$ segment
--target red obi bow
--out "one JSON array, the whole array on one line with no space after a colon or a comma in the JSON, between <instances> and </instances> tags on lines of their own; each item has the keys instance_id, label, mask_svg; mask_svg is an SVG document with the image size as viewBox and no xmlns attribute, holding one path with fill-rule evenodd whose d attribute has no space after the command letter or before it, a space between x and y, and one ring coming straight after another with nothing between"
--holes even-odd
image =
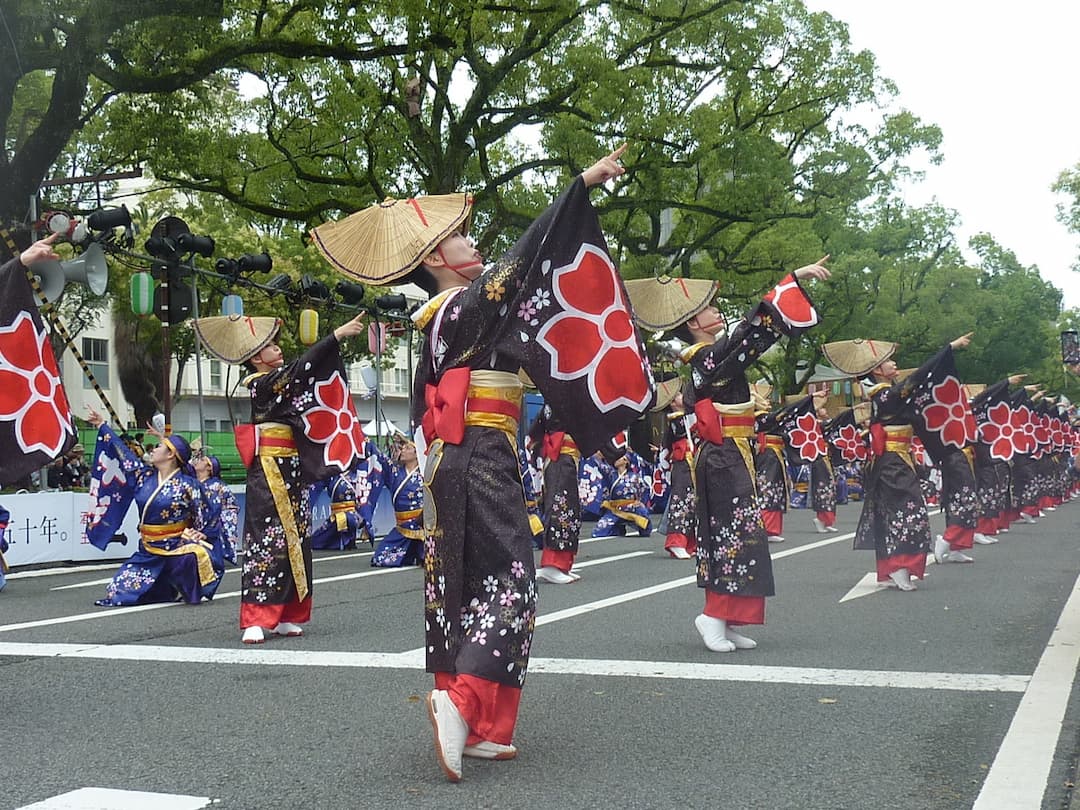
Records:
<instances>
[{"instance_id":1,"label":"red obi bow","mask_svg":"<svg viewBox=\"0 0 1080 810\"><path fill-rule=\"evenodd\" d=\"M234 438L237 449L242 462L245 468L250 468L254 460L257 447L257 440L256 427L253 423L238 424L234 428Z\"/></svg>"},{"instance_id":2,"label":"red obi bow","mask_svg":"<svg viewBox=\"0 0 1080 810\"><path fill-rule=\"evenodd\" d=\"M426 410L421 420L421 424L425 439L429 445L437 438L441 438L445 443L456 445L464 440L466 403L471 371L467 368L455 368L444 372L437 386L429 384L425 386L425 400Z\"/></svg>"},{"instance_id":3,"label":"red obi bow","mask_svg":"<svg viewBox=\"0 0 1080 810\"><path fill-rule=\"evenodd\" d=\"M684 461L689 451L689 442L685 437L672 442L671 457L673 461Z\"/></svg>"},{"instance_id":4,"label":"red obi bow","mask_svg":"<svg viewBox=\"0 0 1080 810\"><path fill-rule=\"evenodd\" d=\"M559 457L565 436L565 431L556 431L544 434L542 446L542 456L552 461L557 461Z\"/></svg>"},{"instance_id":5,"label":"red obi bow","mask_svg":"<svg viewBox=\"0 0 1080 810\"><path fill-rule=\"evenodd\" d=\"M702 399L695 404L694 411L697 419L696 424L698 433L702 438L715 444L721 444L723 440L723 433L718 412L714 409L711 399Z\"/></svg>"},{"instance_id":6,"label":"red obi bow","mask_svg":"<svg viewBox=\"0 0 1080 810\"><path fill-rule=\"evenodd\" d=\"M869 428L870 440L870 448L873 456L878 457L882 456L885 452L886 440L886 432L883 426L879 423L872 423Z\"/></svg>"}]
</instances>

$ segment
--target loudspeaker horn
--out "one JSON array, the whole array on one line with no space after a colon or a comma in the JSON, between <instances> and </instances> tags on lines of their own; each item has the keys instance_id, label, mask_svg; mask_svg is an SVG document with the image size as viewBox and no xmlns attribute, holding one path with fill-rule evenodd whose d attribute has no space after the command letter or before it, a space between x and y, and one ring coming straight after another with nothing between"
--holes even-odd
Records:
<instances>
[{"instance_id":1,"label":"loudspeaker horn","mask_svg":"<svg viewBox=\"0 0 1080 810\"><path fill-rule=\"evenodd\" d=\"M38 280L47 299L54 303L61 295L67 282L83 283L94 295L102 295L106 292L108 277L108 269L102 247L95 241L82 254L70 260L62 261L51 260L35 263L30 268Z\"/></svg>"}]
</instances>

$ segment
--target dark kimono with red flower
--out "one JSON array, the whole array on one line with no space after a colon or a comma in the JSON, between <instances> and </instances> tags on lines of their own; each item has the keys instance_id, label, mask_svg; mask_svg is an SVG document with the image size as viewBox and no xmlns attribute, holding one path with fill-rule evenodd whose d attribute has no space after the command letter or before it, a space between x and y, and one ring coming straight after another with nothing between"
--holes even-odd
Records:
<instances>
[{"instance_id":1,"label":"dark kimono with red flower","mask_svg":"<svg viewBox=\"0 0 1080 810\"><path fill-rule=\"evenodd\" d=\"M754 453L755 432L752 400L745 370L783 335L796 335L818 323L818 314L793 275L787 276L728 334L720 335L713 344L699 344L683 353L691 368L691 378L684 392L684 403L696 413L699 438L695 463L697 506L697 586L706 589L706 615L738 623L764 623L764 598L775 593L769 548L757 498Z\"/></svg>"},{"instance_id":2,"label":"dark kimono with red flower","mask_svg":"<svg viewBox=\"0 0 1080 810\"><path fill-rule=\"evenodd\" d=\"M773 512L783 514L787 511L791 487L785 455L784 429L779 422L786 412L783 409L757 415L755 427L758 441L755 463L759 502L762 513ZM782 522L777 528L776 534L780 533Z\"/></svg>"},{"instance_id":3,"label":"dark kimono with red flower","mask_svg":"<svg viewBox=\"0 0 1080 810\"><path fill-rule=\"evenodd\" d=\"M1015 415L1009 402L1008 380L1004 380L987 387L972 400L972 410L977 426L977 440L975 444L975 472L980 511L977 530L990 536L1008 524L1003 524L1003 517L1010 507L1010 489L1011 473L1009 463L1015 451L1013 436L1017 434L1019 418Z\"/></svg>"},{"instance_id":4,"label":"dark kimono with red flower","mask_svg":"<svg viewBox=\"0 0 1080 810\"><path fill-rule=\"evenodd\" d=\"M908 377L891 385L884 384L872 391L871 440L872 458L865 475L865 498L854 542L855 549L874 549L876 553L878 581L885 581L892 572L905 567L912 576L922 578L931 538L929 520L910 448L912 430L917 433L931 459L940 464L947 454L964 449L974 435L974 421L957 374L951 346L947 346Z\"/></svg>"},{"instance_id":5,"label":"dark kimono with red flower","mask_svg":"<svg viewBox=\"0 0 1080 810\"><path fill-rule=\"evenodd\" d=\"M1036 408L1036 403L1032 402L1026 390L1021 388L1012 394L1010 401L1014 412L1017 435L1014 440L1016 444L1012 459L1012 489L1015 508L1032 516L1037 515L1040 492L1040 480L1037 460L1040 442L1043 437Z\"/></svg>"},{"instance_id":6,"label":"dark kimono with red flower","mask_svg":"<svg viewBox=\"0 0 1080 810\"><path fill-rule=\"evenodd\" d=\"M530 429L531 444L543 458L543 478L542 495L543 549L547 552L564 552L570 554L570 564L578 550L581 525L581 507L578 489L579 470L581 457L573 438L549 406L545 404ZM563 560L557 564L553 558L550 563L563 570ZM549 564L542 559L541 565Z\"/></svg>"},{"instance_id":7,"label":"dark kimono with red flower","mask_svg":"<svg viewBox=\"0 0 1080 810\"><path fill-rule=\"evenodd\" d=\"M694 453L686 414L680 411L667 414L667 424L665 432L663 450L667 452L670 466L664 522L666 533L665 548L681 547L693 554L696 550L696 500L692 470Z\"/></svg>"},{"instance_id":8,"label":"dark kimono with red flower","mask_svg":"<svg viewBox=\"0 0 1080 810\"><path fill-rule=\"evenodd\" d=\"M469 676L503 686L520 687L525 679L536 613L536 593L531 530L523 497L516 440L521 395L516 373L523 368L585 454L591 454L610 436L645 411L653 399L653 383L643 347L631 321L628 298L611 261L583 180L579 179L535 221L508 254L468 285L439 293L413 316L424 337L414 384L413 415L429 443L425 473L425 573L426 664L440 688L449 688L451 676Z\"/></svg>"},{"instance_id":9,"label":"dark kimono with red flower","mask_svg":"<svg viewBox=\"0 0 1080 810\"><path fill-rule=\"evenodd\" d=\"M69 450L77 440L70 407L63 388L56 359L40 316L30 282L19 259L15 258L0 267L0 460L0 485L11 484L46 466Z\"/></svg>"},{"instance_id":10,"label":"dark kimono with red flower","mask_svg":"<svg viewBox=\"0 0 1080 810\"><path fill-rule=\"evenodd\" d=\"M815 414L812 397L808 396L801 399L784 410L781 427L785 435L788 452L793 466L810 464L809 505L821 518L828 513L835 513L836 503L835 482L827 445L820 421Z\"/></svg>"},{"instance_id":11,"label":"dark kimono with red flower","mask_svg":"<svg viewBox=\"0 0 1080 810\"><path fill-rule=\"evenodd\" d=\"M838 479L838 492L843 481L843 489L848 499L862 500L862 466L869 454L865 436L856 421L853 409L847 409L828 421L824 426L824 435L829 447L830 459Z\"/></svg>"},{"instance_id":12,"label":"dark kimono with red flower","mask_svg":"<svg viewBox=\"0 0 1080 810\"><path fill-rule=\"evenodd\" d=\"M279 622L304 622L310 618L312 579L312 557L309 533L311 520L310 485L348 470L363 453L364 438L351 398L336 336L328 335L298 359L272 371L250 375L242 381L249 390L257 450L247 475L243 548L241 626L273 627Z\"/></svg>"}]
</instances>

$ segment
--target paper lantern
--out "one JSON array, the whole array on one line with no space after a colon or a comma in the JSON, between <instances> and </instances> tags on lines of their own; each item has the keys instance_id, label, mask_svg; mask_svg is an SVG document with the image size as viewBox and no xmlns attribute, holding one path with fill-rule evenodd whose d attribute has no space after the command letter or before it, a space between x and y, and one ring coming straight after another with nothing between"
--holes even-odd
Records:
<instances>
[{"instance_id":1,"label":"paper lantern","mask_svg":"<svg viewBox=\"0 0 1080 810\"><path fill-rule=\"evenodd\" d=\"M318 341L319 321L319 315L317 311L312 309L304 309L300 311L299 326L299 334L300 340L304 345L309 346Z\"/></svg>"},{"instance_id":2,"label":"paper lantern","mask_svg":"<svg viewBox=\"0 0 1080 810\"><path fill-rule=\"evenodd\" d=\"M150 272L139 272L132 275L130 286L131 306L133 313L141 317L149 316L153 311L154 293L154 282Z\"/></svg>"},{"instance_id":3,"label":"paper lantern","mask_svg":"<svg viewBox=\"0 0 1080 810\"><path fill-rule=\"evenodd\" d=\"M238 318L244 315L243 299L239 295L233 294L229 294L224 297L222 301L221 312L222 316Z\"/></svg>"}]
</instances>

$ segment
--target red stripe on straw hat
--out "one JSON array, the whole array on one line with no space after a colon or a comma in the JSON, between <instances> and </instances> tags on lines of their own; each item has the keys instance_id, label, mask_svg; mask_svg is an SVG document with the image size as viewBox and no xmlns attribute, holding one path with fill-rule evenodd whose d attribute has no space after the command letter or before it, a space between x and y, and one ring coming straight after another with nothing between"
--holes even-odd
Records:
<instances>
[{"instance_id":1,"label":"red stripe on straw hat","mask_svg":"<svg viewBox=\"0 0 1080 810\"><path fill-rule=\"evenodd\" d=\"M408 203L414 208L424 227L428 227L428 223L418 203L415 198L409 198Z\"/></svg>"}]
</instances>

